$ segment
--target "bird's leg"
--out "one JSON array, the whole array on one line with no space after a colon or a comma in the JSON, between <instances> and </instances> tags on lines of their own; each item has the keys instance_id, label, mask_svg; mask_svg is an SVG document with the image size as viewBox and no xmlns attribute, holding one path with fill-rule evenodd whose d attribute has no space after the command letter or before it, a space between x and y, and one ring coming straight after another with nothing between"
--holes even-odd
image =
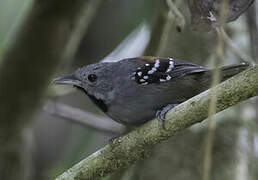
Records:
<instances>
[{"instance_id":1,"label":"bird's leg","mask_svg":"<svg viewBox=\"0 0 258 180\"><path fill-rule=\"evenodd\" d=\"M174 108L174 107L178 105L179 104L168 104L168 105L164 107L160 110L159 109L156 113L156 118L161 122L164 129L165 129L164 125L166 113L170 110Z\"/></svg>"}]
</instances>

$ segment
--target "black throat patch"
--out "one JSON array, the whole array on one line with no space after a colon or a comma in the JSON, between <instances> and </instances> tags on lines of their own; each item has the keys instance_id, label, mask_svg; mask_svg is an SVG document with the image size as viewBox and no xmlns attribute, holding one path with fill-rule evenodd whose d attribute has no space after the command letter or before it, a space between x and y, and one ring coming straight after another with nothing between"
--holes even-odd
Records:
<instances>
[{"instance_id":1,"label":"black throat patch","mask_svg":"<svg viewBox=\"0 0 258 180\"><path fill-rule=\"evenodd\" d=\"M105 114L108 110L108 107L107 106L104 102L103 100L95 98L94 96L87 93L83 88L74 86L76 87L76 88L82 91L86 94L88 95L88 96L92 101L95 105L97 105Z\"/></svg>"},{"instance_id":2,"label":"black throat patch","mask_svg":"<svg viewBox=\"0 0 258 180\"><path fill-rule=\"evenodd\" d=\"M100 99L96 99L94 96L87 94L88 96L94 103L95 104L105 113L108 111L107 105L105 104L103 100Z\"/></svg>"}]
</instances>

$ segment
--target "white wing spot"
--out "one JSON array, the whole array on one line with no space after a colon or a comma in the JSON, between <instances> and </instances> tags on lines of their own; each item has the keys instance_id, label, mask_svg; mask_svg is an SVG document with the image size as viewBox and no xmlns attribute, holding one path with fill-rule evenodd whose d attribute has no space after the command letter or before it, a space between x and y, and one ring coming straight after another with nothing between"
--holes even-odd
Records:
<instances>
[{"instance_id":1,"label":"white wing spot","mask_svg":"<svg viewBox=\"0 0 258 180\"><path fill-rule=\"evenodd\" d=\"M156 60L154 66L156 68L158 68L160 65L160 61L158 60Z\"/></svg>"},{"instance_id":2,"label":"white wing spot","mask_svg":"<svg viewBox=\"0 0 258 180\"><path fill-rule=\"evenodd\" d=\"M167 81L171 79L171 76L168 75L166 78Z\"/></svg>"},{"instance_id":3,"label":"white wing spot","mask_svg":"<svg viewBox=\"0 0 258 180\"><path fill-rule=\"evenodd\" d=\"M154 67L149 71L148 70L148 74L152 74L156 71L158 70Z\"/></svg>"},{"instance_id":4,"label":"white wing spot","mask_svg":"<svg viewBox=\"0 0 258 180\"><path fill-rule=\"evenodd\" d=\"M137 73L139 77L140 76L142 75L142 74L141 70L140 72Z\"/></svg>"},{"instance_id":5,"label":"white wing spot","mask_svg":"<svg viewBox=\"0 0 258 180\"><path fill-rule=\"evenodd\" d=\"M152 69L154 72L158 70L156 69L158 68L154 67Z\"/></svg>"},{"instance_id":6,"label":"white wing spot","mask_svg":"<svg viewBox=\"0 0 258 180\"><path fill-rule=\"evenodd\" d=\"M149 73L147 74L153 74L155 72L151 70L147 72Z\"/></svg>"},{"instance_id":7,"label":"white wing spot","mask_svg":"<svg viewBox=\"0 0 258 180\"><path fill-rule=\"evenodd\" d=\"M166 72L170 72L174 67L174 63L171 59L169 62L169 66Z\"/></svg>"},{"instance_id":8,"label":"white wing spot","mask_svg":"<svg viewBox=\"0 0 258 180\"><path fill-rule=\"evenodd\" d=\"M142 77L146 80L150 77L147 76Z\"/></svg>"}]
</instances>

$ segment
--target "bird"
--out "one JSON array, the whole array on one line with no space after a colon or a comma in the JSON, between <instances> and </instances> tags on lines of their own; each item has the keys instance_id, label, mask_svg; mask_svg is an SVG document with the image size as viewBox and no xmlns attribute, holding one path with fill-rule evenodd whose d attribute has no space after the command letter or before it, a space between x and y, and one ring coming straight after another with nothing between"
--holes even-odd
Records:
<instances>
[{"instance_id":1,"label":"bird","mask_svg":"<svg viewBox=\"0 0 258 180\"><path fill-rule=\"evenodd\" d=\"M204 91L211 87L212 77L214 70L179 59L145 56L141 57L128 58L115 62L100 62L84 66L78 69L73 73L69 74L53 79L53 84L71 85L77 88L83 92L105 113L115 121L129 127L136 127L141 125L156 117L163 122L168 111L179 104ZM220 72L220 82L224 81L233 76L243 71L249 67L248 62L239 64L224 66L219 68Z\"/></svg>"}]
</instances>

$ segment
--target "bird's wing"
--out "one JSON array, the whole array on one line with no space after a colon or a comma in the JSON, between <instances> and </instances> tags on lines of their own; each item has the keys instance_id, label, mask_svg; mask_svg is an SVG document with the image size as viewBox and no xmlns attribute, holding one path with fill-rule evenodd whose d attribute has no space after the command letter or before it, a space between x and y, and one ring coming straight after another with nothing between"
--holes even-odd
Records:
<instances>
[{"instance_id":1,"label":"bird's wing","mask_svg":"<svg viewBox=\"0 0 258 180\"><path fill-rule=\"evenodd\" d=\"M201 73L207 71L207 69L201 66L200 66L180 60L169 58L146 57L145 57L145 56L137 59L139 66L134 72L133 75L133 79L139 84L145 85L153 83L160 83L165 82L191 74L197 73Z\"/></svg>"}]
</instances>

